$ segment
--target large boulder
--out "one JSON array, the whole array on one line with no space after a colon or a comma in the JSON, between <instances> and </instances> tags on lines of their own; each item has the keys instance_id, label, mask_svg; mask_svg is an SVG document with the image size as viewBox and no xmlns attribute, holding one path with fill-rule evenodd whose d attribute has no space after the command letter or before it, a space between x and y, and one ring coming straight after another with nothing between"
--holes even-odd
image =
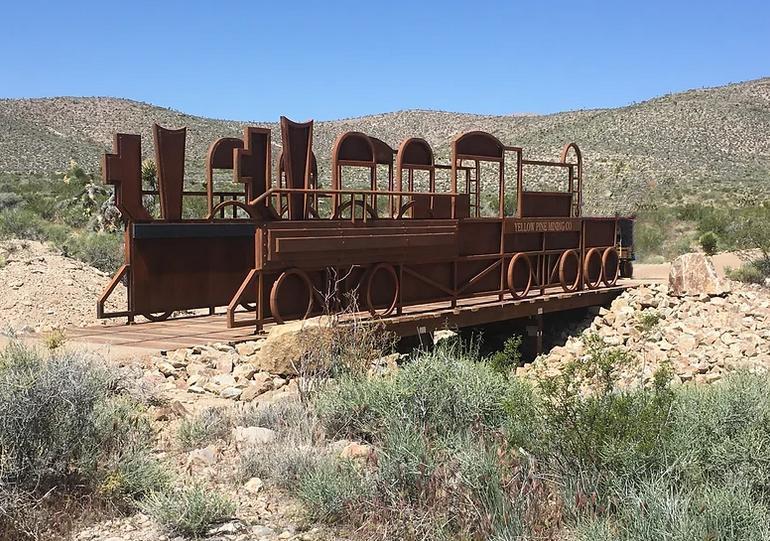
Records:
<instances>
[{"instance_id":1,"label":"large boulder","mask_svg":"<svg viewBox=\"0 0 770 541\"><path fill-rule=\"evenodd\" d=\"M676 296L695 296L704 294L713 296L722 295L730 291L730 286L727 280L719 276L711 259L702 253L689 253L678 257L672 264L669 275L669 294Z\"/></svg>"},{"instance_id":2,"label":"large boulder","mask_svg":"<svg viewBox=\"0 0 770 541\"><path fill-rule=\"evenodd\" d=\"M255 363L260 370L279 375L296 375L301 372L323 368L317 366L311 367L302 365L311 362L318 365L320 355L312 354L323 350L324 341L332 339L334 330L330 318L323 316L299 321L289 322L272 327L266 339L257 353Z\"/></svg>"}]
</instances>

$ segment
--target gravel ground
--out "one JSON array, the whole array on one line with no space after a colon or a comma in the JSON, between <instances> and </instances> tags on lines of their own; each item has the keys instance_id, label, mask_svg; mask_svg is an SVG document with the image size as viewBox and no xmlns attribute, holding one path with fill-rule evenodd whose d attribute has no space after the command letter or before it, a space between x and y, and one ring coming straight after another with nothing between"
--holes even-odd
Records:
<instances>
[{"instance_id":1,"label":"gravel ground","mask_svg":"<svg viewBox=\"0 0 770 541\"><path fill-rule=\"evenodd\" d=\"M109 321L96 319L96 303L99 296L110 280L110 276L84 263L61 255L52 248L40 242L11 240L0 243L0 329L6 330L10 328L17 332L46 332L56 328L92 325ZM126 302L126 289L119 284L106 308L110 310L124 307Z\"/></svg>"}]
</instances>

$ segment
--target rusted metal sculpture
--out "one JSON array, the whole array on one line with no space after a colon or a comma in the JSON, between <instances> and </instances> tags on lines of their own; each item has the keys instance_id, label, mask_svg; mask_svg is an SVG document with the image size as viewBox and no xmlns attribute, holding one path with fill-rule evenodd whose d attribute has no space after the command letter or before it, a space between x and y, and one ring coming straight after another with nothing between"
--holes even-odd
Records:
<instances>
[{"instance_id":1,"label":"rusted metal sculpture","mask_svg":"<svg viewBox=\"0 0 770 541\"><path fill-rule=\"evenodd\" d=\"M186 128L174 130L164 128L154 123L153 130L157 171L161 208L161 217L166 221L179 221L182 217L182 203L184 188L184 172Z\"/></svg>"},{"instance_id":2,"label":"rusted metal sculpture","mask_svg":"<svg viewBox=\"0 0 770 541\"><path fill-rule=\"evenodd\" d=\"M243 140L225 137L213 143L207 158L207 192L183 191L184 131L155 127L156 158L159 165L162 220L153 220L141 202L140 137L118 134L115 140L115 153L105 156L105 181L115 185L118 205L127 222L126 262L98 303L100 317L144 315L155 320L177 310L227 306L228 326L262 326L339 309L351 297L373 317L392 318L451 309L456 324L541 314L543 300L558 299L546 307L550 311L602 302L602 292L615 291L623 256L630 251L629 239L620 240L619 217L582 217L582 155L574 142L565 146L558 161L528 160L520 147L508 146L489 133L473 131L452 140L450 164L437 164L431 146L421 138L403 140L396 153L387 143L357 131L339 135L331 152L331 188L319 188L318 171L312 144L313 122L297 123L281 117L282 151L277 161L278 178L273 186L270 129L246 127ZM564 192L530 190L525 188L525 171L539 166L563 171L569 188ZM107 315L102 306L120 279L128 280L129 310ZM182 195L202 195L208 198L208 216L182 220ZM243 184L244 192L217 192L213 179L214 169L232 169L234 182ZM483 202L482 177L490 174L497 187L492 210ZM515 214L506 187L506 162L515 164ZM347 188L347 169L354 169L367 188ZM436 186L437 169L449 174L449 190L441 193ZM427 190L416 190L415 174L427 175ZM387 178L378 179L378 168L387 168ZM408 320L419 329L420 316ZM487 319L479 318L479 311L488 311ZM388 180L384 190L378 180Z\"/></svg>"}]
</instances>

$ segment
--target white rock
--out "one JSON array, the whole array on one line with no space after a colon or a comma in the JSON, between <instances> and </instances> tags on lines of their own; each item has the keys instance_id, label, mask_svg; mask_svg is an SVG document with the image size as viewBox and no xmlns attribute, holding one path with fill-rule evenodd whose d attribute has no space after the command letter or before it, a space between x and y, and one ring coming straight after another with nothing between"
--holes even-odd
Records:
<instances>
[{"instance_id":1,"label":"white rock","mask_svg":"<svg viewBox=\"0 0 770 541\"><path fill-rule=\"evenodd\" d=\"M262 427L248 427L238 426L232 429L233 440L237 443L252 445L262 445L273 442L277 437L277 433L270 429Z\"/></svg>"},{"instance_id":2,"label":"white rock","mask_svg":"<svg viewBox=\"0 0 770 541\"><path fill-rule=\"evenodd\" d=\"M228 399L237 399L242 394L242 390L238 388L234 387L226 387L220 391L220 397Z\"/></svg>"},{"instance_id":3,"label":"white rock","mask_svg":"<svg viewBox=\"0 0 770 541\"><path fill-rule=\"evenodd\" d=\"M252 477L245 483L243 488L250 494L255 495L260 492L263 488L264 484L261 479L256 477Z\"/></svg>"}]
</instances>

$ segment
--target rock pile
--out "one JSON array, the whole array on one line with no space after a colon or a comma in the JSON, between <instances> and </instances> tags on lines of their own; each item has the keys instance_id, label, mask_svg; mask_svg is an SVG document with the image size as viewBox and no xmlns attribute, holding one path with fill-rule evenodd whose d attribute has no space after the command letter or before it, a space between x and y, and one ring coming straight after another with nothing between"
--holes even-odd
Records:
<instances>
[{"instance_id":1,"label":"rock pile","mask_svg":"<svg viewBox=\"0 0 770 541\"><path fill-rule=\"evenodd\" d=\"M145 374L145 379L153 381L170 390L184 391L200 395L213 395L228 399L249 402L260 396L260 402L273 402L296 395L298 391L298 384L296 378L291 380L264 369L260 351L267 340L262 339L232 345L220 343L179 349L152 358L153 369Z\"/></svg>"},{"instance_id":2,"label":"rock pile","mask_svg":"<svg viewBox=\"0 0 770 541\"><path fill-rule=\"evenodd\" d=\"M520 369L523 373L531 373L533 366L552 374L566 363L586 354L584 337L593 332L611 346L622 346L634 356L639 363L626 375L628 380L641 378L647 382L662 363L669 362L678 381L714 382L730 371L742 369L765 373L770 367L770 293L767 289L732 282L730 291L720 295L703 294L686 296L671 295L667 286L663 284L648 285L627 291L614 300L609 308L596 308L593 320L580 336L569 338L563 346L556 347L527 367Z\"/></svg>"}]
</instances>

